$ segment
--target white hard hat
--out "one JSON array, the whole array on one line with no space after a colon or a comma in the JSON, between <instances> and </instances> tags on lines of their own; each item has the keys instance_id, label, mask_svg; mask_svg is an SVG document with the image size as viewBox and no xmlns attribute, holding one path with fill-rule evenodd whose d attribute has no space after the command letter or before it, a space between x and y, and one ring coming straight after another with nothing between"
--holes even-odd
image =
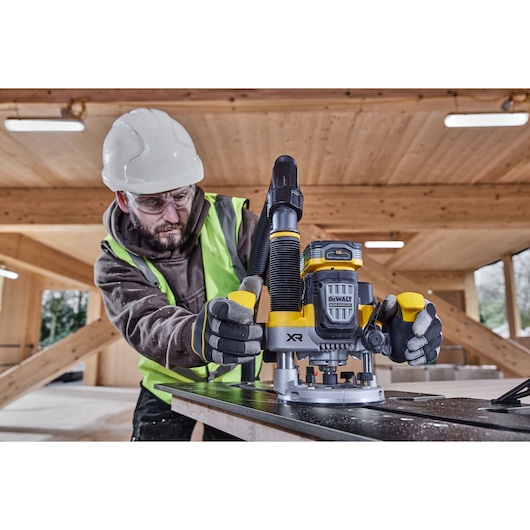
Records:
<instances>
[{"instance_id":1,"label":"white hard hat","mask_svg":"<svg viewBox=\"0 0 530 530\"><path fill-rule=\"evenodd\" d=\"M204 173L202 162L196 152L194 144L189 134L181 124L161 110L140 108L123 115L114 122L104 141L103 148L103 168L102 172L103 182L113 191L127 191L140 194L160 193L197 183L203 179Z\"/></svg>"}]
</instances>

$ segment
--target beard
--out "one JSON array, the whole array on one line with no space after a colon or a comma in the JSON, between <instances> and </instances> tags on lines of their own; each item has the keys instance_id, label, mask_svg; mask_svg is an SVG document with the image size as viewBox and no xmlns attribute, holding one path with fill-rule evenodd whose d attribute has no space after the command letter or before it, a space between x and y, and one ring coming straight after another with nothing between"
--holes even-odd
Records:
<instances>
[{"instance_id":1,"label":"beard","mask_svg":"<svg viewBox=\"0 0 530 530\"><path fill-rule=\"evenodd\" d=\"M172 251L181 248L189 237L190 232L186 223L172 223L162 222L150 228L145 225L132 211L129 211L129 215L133 228L139 232L142 239L146 240L156 251ZM180 230L180 234L171 233L171 234L166 233L168 230Z\"/></svg>"}]
</instances>

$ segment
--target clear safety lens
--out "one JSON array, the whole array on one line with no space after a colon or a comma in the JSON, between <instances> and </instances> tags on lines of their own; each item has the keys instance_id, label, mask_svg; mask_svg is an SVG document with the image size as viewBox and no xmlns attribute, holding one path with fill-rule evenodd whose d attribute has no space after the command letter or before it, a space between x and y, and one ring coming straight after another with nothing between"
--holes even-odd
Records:
<instances>
[{"instance_id":1,"label":"clear safety lens","mask_svg":"<svg viewBox=\"0 0 530 530\"><path fill-rule=\"evenodd\" d=\"M172 204L177 209L182 209L187 205L193 196L193 185L186 188L177 190L168 195L163 196L157 195L138 195L130 193L127 193L128 199L132 201L135 207L140 211L150 214L161 214L164 210L167 204Z\"/></svg>"}]
</instances>

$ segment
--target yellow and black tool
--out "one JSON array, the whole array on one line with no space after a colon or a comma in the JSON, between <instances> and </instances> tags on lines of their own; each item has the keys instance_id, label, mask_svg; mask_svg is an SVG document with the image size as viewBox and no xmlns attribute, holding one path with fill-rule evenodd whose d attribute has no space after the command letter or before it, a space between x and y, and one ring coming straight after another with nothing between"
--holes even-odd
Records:
<instances>
[{"instance_id":1,"label":"yellow and black tool","mask_svg":"<svg viewBox=\"0 0 530 530\"><path fill-rule=\"evenodd\" d=\"M371 284L358 281L357 269L362 266L362 245L348 241L316 241L309 244L301 255L298 222L302 218L303 197L299 188L296 162L289 156L281 156L276 160L267 197L260 220L251 256L250 274L267 275L271 305L265 330L265 360L276 362L274 388L280 400L316 403L372 403L384 401L384 392L377 384L371 368L371 355L375 352L384 352L389 342L376 321L367 326L375 305ZM337 368L346 364L350 355L358 359L363 358L363 372L352 381L338 383ZM301 359L308 357L310 366L316 366L323 372L323 384L316 384L312 379L311 369L306 384L300 380L294 357Z\"/></svg>"},{"instance_id":2,"label":"yellow and black tool","mask_svg":"<svg viewBox=\"0 0 530 530\"><path fill-rule=\"evenodd\" d=\"M372 367L372 355L376 353L391 354L390 342L378 319L382 304L376 304L371 284L358 281L357 271L362 265L362 244L350 241L315 241L310 243L301 255L298 222L302 218L303 197L299 187L296 162L289 156L281 156L275 162L268 194L259 222L250 261L249 274L267 275L271 305L265 329L264 360L277 363L274 378L274 389L281 401L323 404L363 404L384 402L384 391L377 384ZM416 293L401 293L397 298L405 321L412 325L416 313L424 307L424 298ZM346 364L349 356L363 360L363 370L356 375L348 375L345 382L338 382L337 368ZM305 382L300 380L295 360L308 358L310 368ZM313 366L322 372L322 384L316 384Z\"/></svg>"}]
</instances>

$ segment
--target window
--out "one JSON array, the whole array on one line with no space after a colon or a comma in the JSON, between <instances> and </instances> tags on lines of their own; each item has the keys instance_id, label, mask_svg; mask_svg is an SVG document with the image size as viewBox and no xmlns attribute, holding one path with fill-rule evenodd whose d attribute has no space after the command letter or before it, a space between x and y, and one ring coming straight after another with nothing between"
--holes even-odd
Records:
<instances>
[{"instance_id":1,"label":"window","mask_svg":"<svg viewBox=\"0 0 530 530\"><path fill-rule=\"evenodd\" d=\"M64 291L53 291L47 290L43 292L42 301L42 318L40 344L40 348L48 347L63 338L85 325L86 320L88 297L88 293L83 291L70 290Z\"/></svg>"},{"instance_id":2,"label":"window","mask_svg":"<svg viewBox=\"0 0 530 530\"><path fill-rule=\"evenodd\" d=\"M88 292L74 290L60 291L44 290L42 298L42 308L41 331L39 349L43 349L52 345L56 342L69 335L86 324L88 297ZM84 360L71 367L54 380L64 382L77 381L82 379L85 366Z\"/></svg>"},{"instance_id":3,"label":"window","mask_svg":"<svg viewBox=\"0 0 530 530\"><path fill-rule=\"evenodd\" d=\"M478 298L480 314L480 321L495 332L505 338L509 337L509 329L506 310L506 294L503 262L499 261L476 270L474 275Z\"/></svg>"},{"instance_id":4,"label":"window","mask_svg":"<svg viewBox=\"0 0 530 530\"><path fill-rule=\"evenodd\" d=\"M514 255L513 258L514 280L518 310L520 315L521 327L520 336L530 336L530 248L526 250Z\"/></svg>"}]
</instances>

